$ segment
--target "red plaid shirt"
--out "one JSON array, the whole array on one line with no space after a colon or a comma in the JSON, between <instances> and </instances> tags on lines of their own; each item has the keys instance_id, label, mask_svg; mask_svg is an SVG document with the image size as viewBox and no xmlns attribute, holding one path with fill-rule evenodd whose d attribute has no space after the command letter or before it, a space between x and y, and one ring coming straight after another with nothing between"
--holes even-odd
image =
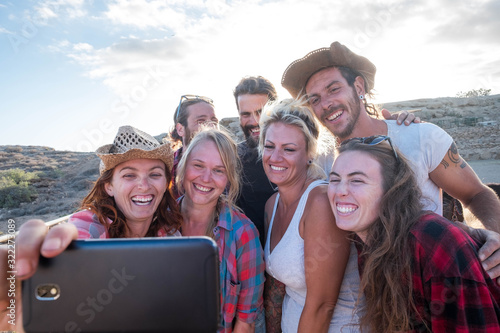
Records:
<instances>
[{"instance_id":1,"label":"red plaid shirt","mask_svg":"<svg viewBox=\"0 0 500 333\"><path fill-rule=\"evenodd\" d=\"M414 253L412 281L414 298L419 312L414 321L414 332L426 332L425 324L434 332L500 332L500 286L491 280L483 268L477 252L479 247L463 230L444 218L434 213L430 213L422 217L411 230L411 244ZM359 267L361 276L364 262L363 258L359 258ZM358 254L363 247L358 243Z\"/></svg>"}]
</instances>

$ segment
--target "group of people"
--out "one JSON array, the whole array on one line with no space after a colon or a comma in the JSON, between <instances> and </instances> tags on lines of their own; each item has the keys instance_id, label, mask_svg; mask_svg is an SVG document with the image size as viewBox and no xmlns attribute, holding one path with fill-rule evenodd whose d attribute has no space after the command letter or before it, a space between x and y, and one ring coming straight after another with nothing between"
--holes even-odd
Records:
<instances>
[{"instance_id":1,"label":"group of people","mask_svg":"<svg viewBox=\"0 0 500 333\"><path fill-rule=\"evenodd\" d=\"M99 178L77 212L65 223L47 231L43 221L35 220L24 223L17 237L17 275L24 280L35 272L40 254L50 258L62 252L73 239L141 237L209 236L218 244L221 303L220 332L340 332L447 331L500 332L500 285L494 280L500 277L500 201L494 192L484 185L458 153L452 138L437 126L427 123L400 126L402 120L380 120L377 109L367 101L374 87L375 65L335 41L330 47L316 50L290 64L283 74L282 84L294 98L279 101L273 85L263 77L246 77L235 87L234 96L245 141L237 144L228 132L218 127L214 104L208 97L183 95L174 113L175 126L166 142L160 143L150 135L130 126L121 127L113 143L99 148L96 153L101 159ZM448 221L442 217L441 189L459 199L484 225L486 229L474 229ZM334 137L337 142L336 151L319 149L324 135ZM2 291L0 302L8 302Z\"/></svg>"}]
</instances>

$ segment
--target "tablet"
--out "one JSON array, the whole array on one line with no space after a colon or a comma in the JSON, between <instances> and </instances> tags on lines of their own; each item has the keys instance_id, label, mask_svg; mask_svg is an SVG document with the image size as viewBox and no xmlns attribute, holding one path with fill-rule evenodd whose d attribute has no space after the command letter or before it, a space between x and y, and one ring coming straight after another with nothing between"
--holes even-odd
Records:
<instances>
[{"instance_id":1,"label":"tablet","mask_svg":"<svg viewBox=\"0 0 500 333\"><path fill-rule=\"evenodd\" d=\"M23 282L23 321L25 332L216 332L219 324L219 309L218 255L216 242L207 237L174 237L168 238L113 239L101 240L74 240L69 248L58 256L50 259L42 257L37 271L34 276Z\"/></svg>"}]
</instances>

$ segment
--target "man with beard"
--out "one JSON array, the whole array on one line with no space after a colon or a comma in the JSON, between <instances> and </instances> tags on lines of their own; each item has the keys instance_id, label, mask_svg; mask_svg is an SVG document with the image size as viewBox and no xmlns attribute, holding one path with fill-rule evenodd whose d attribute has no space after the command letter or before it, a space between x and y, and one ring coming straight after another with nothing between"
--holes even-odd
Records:
<instances>
[{"instance_id":1,"label":"man with beard","mask_svg":"<svg viewBox=\"0 0 500 333\"><path fill-rule=\"evenodd\" d=\"M242 164L242 189L237 204L256 226L259 232L262 246L265 244L264 225L264 211L265 205L270 196L275 192L275 186L269 182L263 168L261 160L259 158L258 147L260 131L259 126L260 115L264 106L269 102L276 101L277 95L275 88L271 82L260 76L256 77L246 77L241 80L234 90L234 95L239 115L240 125L246 139L238 145L239 154Z\"/></svg>"},{"instance_id":2,"label":"man with beard","mask_svg":"<svg viewBox=\"0 0 500 333\"><path fill-rule=\"evenodd\" d=\"M266 104L277 100L277 93L273 84L268 80L261 76L254 77L251 76L242 78L234 90L234 95L239 115L240 124L246 140L239 144L239 154L243 167L243 183L238 205L243 211L254 223L259 230L261 243L264 248L265 243L264 228L264 208L267 201L272 194L276 191L276 187L268 181L263 169L262 163L258 155L258 147L260 131L259 126L260 117L262 110ZM397 124L402 124L403 120L406 125L412 122L417 122L421 121L412 114L405 111L392 115L387 111L384 116L393 119L397 119ZM319 158L318 162L328 174L333 161L333 155L324 153Z\"/></svg>"},{"instance_id":3,"label":"man with beard","mask_svg":"<svg viewBox=\"0 0 500 333\"><path fill-rule=\"evenodd\" d=\"M415 124L410 126L397 126L394 121L374 118L377 113L375 107L367 102L367 96L371 97L374 86L374 79L376 68L367 58L357 55L340 43L334 41L329 48L318 49L291 63L285 71L282 78L282 84L294 98L304 96L317 117L340 142L355 137L366 137L378 135L390 136L393 144L411 161L425 200L424 204L426 209L442 214L442 200L441 189L458 199L467 207L486 228L499 232L500 201L494 192L482 183L469 165L462 159L452 138L444 130L430 123ZM487 242L480 252L484 260L499 247L493 244L499 242L499 235L494 233L482 233L491 237L492 242ZM500 253L497 253L497 258L482 262L486 269L490 269L500 262Z\"/></svg>"},{"instance_id":4,"label":"man with beard","mask_svg":"<svg viewBox=\"0 0 500 333\"><path fill-rule=\"evenodd\" d=\"M209 98L203 96L193 95L182 95L179 104L175 110L173 118L175 124L170 134L170 139L174 149L177 149L174 154L174 161L172 171L173 180L172 183L173 193L176 198L178 198L179 194L175 184L175 181L177 166L182 156L183 148L188 146L194 134L200 129L200 125L209 123L218 124L218 119L215 114L213 101Z\"/></svg>"},{"instance_id":5,"label":"man with beard","mask_svg":"<svg viewBox=\"0 0 500 333\"><path fill-rule=\"evenodd\" d=\"M262 163L259 157L258 148L260 132L259 123L262 110L266 104L277 100L277 94L275 88L271 82L261 76L255 77L243 77L234 90L234 95L239 115L240 125L246 139L238 145L239 153L242 164L242 190L237 204L256 226L259 231L261 244L265 247L264 218L265 204L271 195L277 190L275 185L270 183L264 171ZM275 332L281 332L281 306L285 290L285 285L266 273L264 300L266 312L266 329L268 333ZM407 125L413 122L417 122L421 120L405 111L392 116L388 111L383 115L392 119L397 119L397 123ZM318 162L328 173L333 161L333 156L323 153Z\"/></svg>"}]
</instances>

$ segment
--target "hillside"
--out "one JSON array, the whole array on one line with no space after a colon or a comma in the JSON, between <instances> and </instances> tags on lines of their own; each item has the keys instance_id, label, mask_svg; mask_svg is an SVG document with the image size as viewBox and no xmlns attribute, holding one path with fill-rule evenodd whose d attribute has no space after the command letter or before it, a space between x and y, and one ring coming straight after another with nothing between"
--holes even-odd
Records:
<instances>
[{"instance_id":1,"label":"hillside","mask_svg":"<svg viewBox=\"0 0 500 333\"><path fill-rule=\"evenodd\" d=\"M5 209L0 209L0 231L6 232L6 223L8 219L14 219L18 227L29 218L40 218L47 221L62 216L70 214L76 210L80 201L87 193L92 184L98 177L98 166L99 160L95 154L64 151L57 151L52 148L36 146L0 146L0 170L19 168L29 172L39 172L40 177L31 182L37 193L36 199L30 203L22 203L19 208ZM383 106L391 111L404 110L411 110L424 120L435 123L447 130L456 140L461 155L468 161L500 159L500 95L475 98L449 98L423 99L392 103ZM221 124L228 128L242 138L237 117L221 119Z\"/></svg>"}]
</instances>

